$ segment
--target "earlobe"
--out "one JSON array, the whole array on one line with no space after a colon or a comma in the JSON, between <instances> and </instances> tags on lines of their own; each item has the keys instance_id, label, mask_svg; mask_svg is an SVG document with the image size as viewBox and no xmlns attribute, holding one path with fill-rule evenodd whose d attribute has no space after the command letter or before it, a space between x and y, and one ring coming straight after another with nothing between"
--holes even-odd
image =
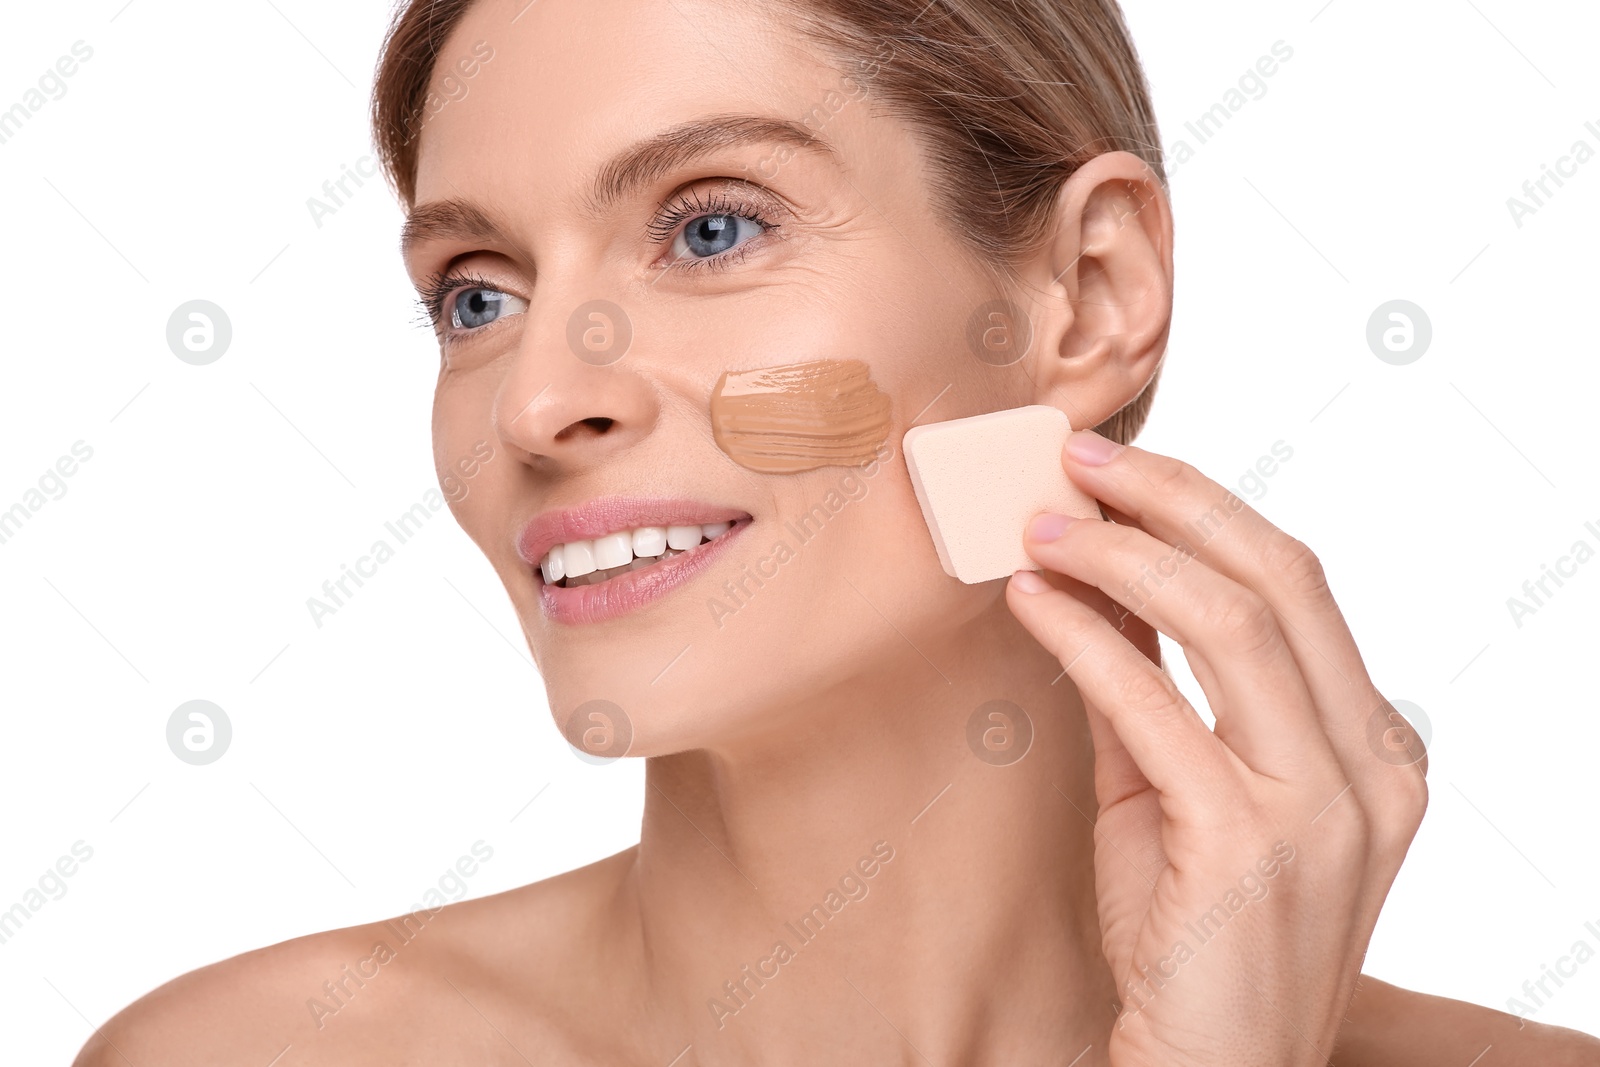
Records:
<instances>
[{"instance_id":1,"label":"earlobe","mask_svg":"<svg viewBox=\"0 0 1600 1067\"><path fill-rule=\"evenodd\" d=\"M1154 378L1164 355L1171 324L1173 267L1171 210L1159 178L1142 159L1128 152L1111 152L1092 159L1065 181L1057 195L1054 240L1045 246L1030 271L1041 295L1035 372L1036 402L1063 408L1076 428L1096 427L1136 398Z\"/></svg>"}]
</instances>

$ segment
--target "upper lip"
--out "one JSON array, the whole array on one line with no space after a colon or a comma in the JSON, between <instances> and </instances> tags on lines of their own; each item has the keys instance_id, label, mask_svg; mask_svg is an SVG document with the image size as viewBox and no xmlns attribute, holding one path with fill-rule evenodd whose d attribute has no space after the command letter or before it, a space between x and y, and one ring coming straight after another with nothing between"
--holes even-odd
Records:
<instances>
[{"instance_id":1,"label":"upper lip","mask_svg":"<svg viewBox=\"0 0 1600 1067\"><path fill-rule=\"evenodd\" d=\"M615 532L646 526L698 525L749 518L748 513L737 509L686 499L675 499L613 496L595 499L579 507L541 512L526 522L517 538L517 554L527 563L537 566L554 546L579 540L590 540Z\"/></svg>"}]
</instances>

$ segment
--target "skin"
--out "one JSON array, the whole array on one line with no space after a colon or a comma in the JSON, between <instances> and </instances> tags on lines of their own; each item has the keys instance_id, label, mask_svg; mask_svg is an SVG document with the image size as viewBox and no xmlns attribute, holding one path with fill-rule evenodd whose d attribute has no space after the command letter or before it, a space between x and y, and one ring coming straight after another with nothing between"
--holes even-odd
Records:
<instances>
[{"instance_id":1,"label":"skin","mask_svg":"<svg viewBox=\"0 0 1600 1067\"><path fill-rule=\"evenodd\" d=\"M898 450L909 425L1036 402L1060 405L1076 425L1094 425L1133 398L1158 365L1171 323L1172 213L1137 158L1114 152L1086 164L1060 191L1057 230L1004 295L927 208L929 163L911 127L856 101L826 125L843 166L801 152L760 183L779 228L724 271L682 271L682 252L643 237L660 204L681 191L742 193L716 177L747 175L773 148L730 148L670 172L594 220L580 216L581 196L603 162L636 140L688 119L734 112L801 117L842 78L757 4L720 1L537 3L481 1L442 50L449 57L490 40L497 56L422 135L418 203L467 198L499 222L500 240L429 240L406 260L417 282L453 262L512 298L502 319L444 344L432 426L441 478L484 440L496 451L452 510L506 585L558 718L595 697L617 704L649 769L640 844L582 869L509 892L445 906L319 1029L305 1002L393 933L377 924L301 937L192 972L147 995L99 1029L76 1061L84 1067L114 1064L458 1064L657 1064L948 1063L1448 1065L1542 1064L1594 1062L1593 1039L1358 976L1373 922L1425 808L1424 762L1380 760L1364 739L1377 694L1310 551L1244 506L1153 597L1130 599L1121 583L1169 556L1182 524L1226 500L1226 490L1181 461L1130 447L1100 466L1063 454L1067 476L1104 502L1113 522L1080 522L1029 549L1048 572L1043 593L1012 580L969 587L942 575ZM707 397L723 370L836 358L863 358L893 405L892 458L751 601L717 627L705 602L847 472L752 474L718 451L709 436ZM557 624L541 613L533 570L515 555L514 535L534 513L615 493L659 493L739 508L755 520L715 568L647 608L601 624ZM706 1004L780 938L881 840L894 852L823 930L720 1027ZM1111 1010L1137 963L1156 961L1281 841L1295 850L1248 903L1137 1012ZM1006 369L977 360L962 341L971 310L999 294L1025 303L1036 337L1032 356ZM625 358L603 367L572 357L565 336L572 309L599 297L625 309L635 338ZM1034 735L1025 757L1004 767L975 758L966 734L974 709L999 698L1027 709ZM1158 668L1157 629L1181 645L1218 716L1213 735Z\"/></svg>"}]
</instances>

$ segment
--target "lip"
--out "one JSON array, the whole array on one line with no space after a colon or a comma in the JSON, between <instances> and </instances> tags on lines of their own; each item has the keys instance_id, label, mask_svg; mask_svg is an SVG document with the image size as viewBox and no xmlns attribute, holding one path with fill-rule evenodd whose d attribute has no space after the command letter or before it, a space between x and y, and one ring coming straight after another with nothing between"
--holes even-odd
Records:
<instances>
[{"instance_id":1,"label":"lip","mask_svg":"<svg viewBox=\"0 0 1600 1067\"><path fill-rule=\"evenodd\" d=\"M541 608L554 620L567 623L596 622L624 615L666 595L705 569L753 520L747 512L693 500L631 497L605 497L579 507L540 513L523 526L516 543L518 556L529 565L539 588ZM577 540L590 540L612 532L644 526L697 525L727 521L732 527L715 539L645 569L620 575L605 582L568 589L545 583L537 564L555 545Z\"/></svg>"}]
</instances>

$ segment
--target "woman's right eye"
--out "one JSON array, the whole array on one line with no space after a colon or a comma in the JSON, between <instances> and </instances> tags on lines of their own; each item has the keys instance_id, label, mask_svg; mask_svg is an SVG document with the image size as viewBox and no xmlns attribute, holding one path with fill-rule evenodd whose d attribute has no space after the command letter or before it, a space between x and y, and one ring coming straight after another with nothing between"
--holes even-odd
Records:
<instances>
[{"instance_id":1,"label":"woman's right eye","mask_svg":"<svg viewBox=\"0 0 1600 1067\"><path fill-rule=\"evenodd\" d=\"M459 290L452 301L451 324L457 330L475 330L491 324L504 316L519 313L526 309L526 302L519 298L495 289L479 286Z\"/></svg>"}]
</instances>

